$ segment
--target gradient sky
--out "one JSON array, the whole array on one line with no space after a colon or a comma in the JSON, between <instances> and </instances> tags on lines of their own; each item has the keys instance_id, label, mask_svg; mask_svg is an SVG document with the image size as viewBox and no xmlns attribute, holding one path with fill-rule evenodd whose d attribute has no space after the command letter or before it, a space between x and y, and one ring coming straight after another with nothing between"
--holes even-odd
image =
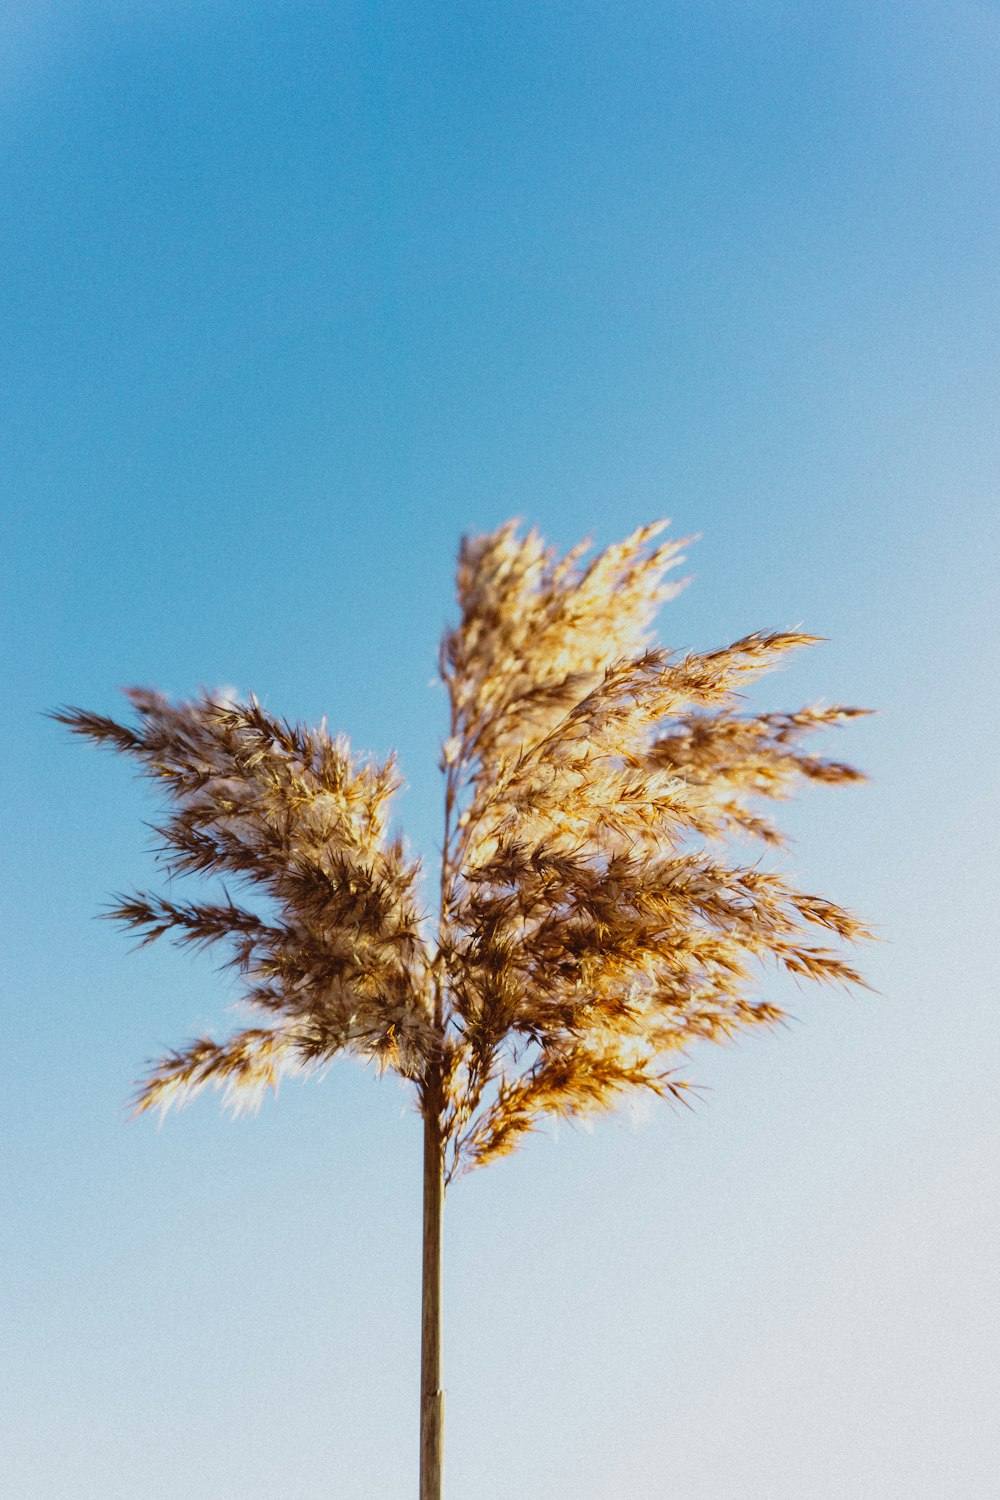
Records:
<instances>
[{"instance_id":1,"label":"gradient sky","mask_svg":"<svg viewBox=\"0 0 1000 1500\"><path fill-rule=\"evenodd\" d=\"M661 621L670 645L714 646L753 628L803 625L830 640L760 687L766 707L842 700L881 708L831 743L873 774L868 787L812 791L786 814L796 842L783 867L873 920L885 940L863 957L878 997L775 989L799 1019L782 1034L692 1056L701 1104L549 1134L455 1188L446 1206L446 1490L453 1500L609 1500L989 1500L1000 1464L995 1412L998 1343L997 672L1000 6L969 1L656 0L236 4L229 0L25 0L5 13L0 51L5 769L3 1362L0 1488L14 1500L361 1500L415 1494L419 1297L420 1127L399 1087L348 1063L234 1124L207 1098L164 1126L124 1120L131 1083L150 1054L226 1022L227 989L211 965L159 946L138 953L94 915L109 892L150 880L143 822L154 806L120 763L69 740L41 712L63 701L114 712L117 684L145 682L185 695L204 683L254 691L275 711L345 727L358 747L399 748L409 781L400 820L433 864L439 824L436 758L444 695L431 684L459 535L521 514L562 547L590 532L601 544L660 514L693 533L692 584Z\"/></svg>"}]
</instances>

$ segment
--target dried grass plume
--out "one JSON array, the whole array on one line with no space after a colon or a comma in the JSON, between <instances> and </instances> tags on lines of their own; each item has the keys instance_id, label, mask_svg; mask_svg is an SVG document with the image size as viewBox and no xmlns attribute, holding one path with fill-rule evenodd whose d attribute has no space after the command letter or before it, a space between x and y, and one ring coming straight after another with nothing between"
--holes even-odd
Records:
<instances>
[{"instance_id":1,"label":"dried grass plume","mask_svg":"<svg viewBox=\"0 0 1000 1500\"><path fill-rule=\"evenodd\" d=\"M807 980L862 984L839 948L867 935L862 923L828 899L804 893L733 849L733 840L780 846L781 832L764 810L808 782L855 782L859 772L812 749L813 735L865 711L841 706L760 715L744 711L743 686L814 637L794 632L759 632L715 651L679 654L652 645L649 632L660 606L677 590L667 578L681 559L681 543L662 540L663 525L647 527L591 558L585 545L562 557L512 523L462 543L458 566L458 620L441 641L440 668L451 708L443 752L445 823L439 902L429 918L416 865L387 828L396 768L353 754L346 740L275 717L256 700L209 694L178 704L151 690L131 690L129 724L69 707L54 716L74 732L131 757L162 792L167 811L157 829L159 864L171 876L218 877L218 894L185 902L141 891L118 898L110 914L148 943L162 936L197 947L219 946L239 978L251 1025L220 1041L200 1037L158 1061L140 1087L135 1108L167 1110L212 1085L235 1107L251 1105L286 1074L320 1070L340 1053L352 1053L402 1075L439 1128L449 1178L511 1151L547 1114L576 1117L611 1108L631 1089L682 1098L678 1059L693 1043L776 1022L782 1013L760 990L767 961Z\"/></svg>"}]
</instances>

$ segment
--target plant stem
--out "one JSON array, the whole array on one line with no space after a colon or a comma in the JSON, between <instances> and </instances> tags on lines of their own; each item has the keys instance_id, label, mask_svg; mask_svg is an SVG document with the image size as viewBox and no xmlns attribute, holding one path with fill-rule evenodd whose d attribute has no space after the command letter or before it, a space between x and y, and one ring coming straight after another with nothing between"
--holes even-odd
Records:
<instances>
[{"instance_id":1,"label":"plant stem","mask_svg":"<svg viewBox=\"0 0 1000 1500\"><path fill-rule=\"evenodd\" d=\"M442 1488L444 1394L440 1386L441 1282L441 1239L443 1196L443 1145L439 1102L432 1094L425 1099L424 1114L422 1283L420 1434L420 1500L441 1500Z\"/></svg>"}]
</instances>

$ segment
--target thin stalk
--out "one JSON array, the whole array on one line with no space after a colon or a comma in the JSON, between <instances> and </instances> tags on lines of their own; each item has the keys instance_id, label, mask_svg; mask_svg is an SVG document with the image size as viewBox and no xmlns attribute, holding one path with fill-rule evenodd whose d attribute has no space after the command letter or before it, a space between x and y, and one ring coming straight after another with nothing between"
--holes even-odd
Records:
<instances>
[{"instance_id":1,"label":"thin stalk","mask_svg":"<svg viewBox=\"0 0 1000 1500\"><path fill-rule=\"evenodd\" d=\"M444 1419L444 1393L441 1387L441 1248L444 1187L444 1152L442 1068L440 1052L430 1065L420 1094L424 1126L422 1253L420 1437L419 1500L442 1500ZM434 1027L441 1046L445 1032L445 981L442 945L446 928L452 877L452 825L456 796L456 769L449 763L446 773L438 952L434 967ZM455 733L455 711L452 705L451 734Z\"/></svg>"},{"instance_id":2,"label":"thin stalk","mask_svg":"<svg viewBox=\"0 0 1000 1500\"><path fill-rule=\"evenodd\" d=\"M443 1143L438 1102L432 1095L425 1100L424 1127L422 1280L420 1443L420 1500L441 1500L444 1414L444 1393L441 1387L441 1240L443 1195Z\"/></svg>"}]
</instances>

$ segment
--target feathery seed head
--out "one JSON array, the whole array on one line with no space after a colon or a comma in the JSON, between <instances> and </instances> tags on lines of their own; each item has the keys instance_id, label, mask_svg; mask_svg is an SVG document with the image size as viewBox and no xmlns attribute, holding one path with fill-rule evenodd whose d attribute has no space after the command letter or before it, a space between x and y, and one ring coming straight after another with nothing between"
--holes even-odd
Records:
<instances>
[{"instance_id":1,"label":"feathery seed head","mask_svg":"<svg viewBox=\"0 0 1000 1500\"><path fill-rule=\"evenodd\" d=\"M648 633L659 607L678 590L665 577L681 560L682 542L662 542L663 523L643 528L590 559L587 543L561 557L512 521L491 534L463 540L458 563L459 622L443 636L440 661L452 711L442 751L446 818L437 940L429 943L417 891L418 867L386 833L397 769L353 755L346 739L274 717L255 699L208 693L179 704L148 688L129 691L135 724L69 708L53 716L76 733L132 757L169 803L156 859L168 875L226 878L242 895L182 902L140 892L119 898L109 914L149 943L162 936L197 947L222 945L254 1024L219 1043L201 1038L158 1062L140 1088L135 1111L170 1109L211 1084L233 1109L251 1107L286 1074L315 1072L346 1051L401 1075L441 1120L453 1175L507 1153L548 1114L576 1117L612 1107L635 1088L682 1101L690 1086L664 1065L690 1044L781 1021L781 1009L754 994L762 962L770 960L801 979L863 984L857 972L815 934L853 943L871 934L848 912L724 851L734 837L780 846L781 832L759 809L761 800L781 801L807 781L857 782L861 773L804 747L807 737L866 711L839 705L760 715L742 711L745 682L816 638L799 632L757 632L713 652L678 654L653 646Z\"/></svg>"}]
</instances>

